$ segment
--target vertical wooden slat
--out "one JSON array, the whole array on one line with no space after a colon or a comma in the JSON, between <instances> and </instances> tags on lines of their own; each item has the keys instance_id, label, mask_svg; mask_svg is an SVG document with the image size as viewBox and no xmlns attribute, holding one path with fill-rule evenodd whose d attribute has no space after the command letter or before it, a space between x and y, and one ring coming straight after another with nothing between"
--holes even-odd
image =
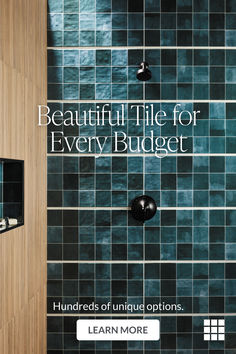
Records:
<instances>
[{"instance_id":1,"label":"vertical wooden slat","mask_svg":"<svg viewBox=\"0 0 236 354\"><path fill-rule=\"evenodd\" d=\"M46 133L45 129L37 127L37 104L46 104L47 93L46 88L46 74L47 70L46 53L46 24L47 4L46 0L0 0L0 119L1 123L0 138L0 157L5 158L23 159L25 163L25 225L19 228L0 235L0 354L46 354L46 349Z\"/></svg>"}]
</instances>

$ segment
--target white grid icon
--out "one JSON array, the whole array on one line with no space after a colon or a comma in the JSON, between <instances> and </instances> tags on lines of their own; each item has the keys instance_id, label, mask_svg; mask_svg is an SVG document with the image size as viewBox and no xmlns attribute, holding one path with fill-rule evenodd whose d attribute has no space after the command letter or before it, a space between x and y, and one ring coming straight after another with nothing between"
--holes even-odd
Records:
<instances>
[{"instance_id":1,"label":"white grid icon","mask_svg":"<svg viewBox=\"0 0 236 354\"><path fill-rule=\"evenodd\" d=\"M213 320L204 320L204 341L224 341L225 339L225 320L219 320L215 319Z\"/></svg>"}]
</instances>

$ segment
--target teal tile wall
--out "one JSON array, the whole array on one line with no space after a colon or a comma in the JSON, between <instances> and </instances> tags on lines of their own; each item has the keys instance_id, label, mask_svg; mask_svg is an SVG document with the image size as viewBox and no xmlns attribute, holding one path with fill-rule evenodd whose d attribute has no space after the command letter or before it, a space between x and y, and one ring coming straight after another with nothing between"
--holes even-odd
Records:
<instances>
[{"instance_id":1,"label":"teal tile wall","mask_svg":"<svg viewBox=\"0 0 236 354\"><path fill-rule=\"evenodd\" d=\"M236 223L235 218L236 210L166 210L158 211L154 218L143 225L133 219L129 212L122 210L66 210L62 211L48 210L48 257L50 261L56 260L71 261L75 260L88 261L111 261L128 261L186 260L236 260L236 248L235 239Z\"/></svg>"},{"instance_id":2,"label":"teal tile wall","mask_svg":"<svg viewBox=\"0 0 236 354\"><path fill-rule=\"evenodd\" d=\"M135 111L131 107L138 103L123 103L125 117L123 126L111 127L107 118L102 126L80 126L69 127L64 126L62 117L57 119L57 123L62 125L56 128L54 124L49 124L48 129L48 152L52 152L51 133L55 131L61 131L70 139L79 136L95 136L108 137L103 153L115 153L114 139L115 131L119 135L121 130L128 136L138 137L150 136L152 130L154 139L162 135L167 137L184 135L187 139L183 143L183 148L187 150L187 153L208 154L236 153L236 148L235 139L236 133L235 124L236 120L235 109L236 105L233 101L226 103L222 101L189 103L179 101L180 106L179 111L187 110L191 112L196 111L200 111L196 125L187 125L189 121L185 118L183 122L186 126L178 124L174 127L172 118L173 112L176 103L165 102L161 103L145 103L146 111L151 112L152 106L155 113L161 110L166 111L167 117L160 119L161 127L155 124L149 127L141 114L140 126L137 126ZM49 106L51 112L58 110L65 111L78 111L80 115L79 123L83 124L83 111L88 111L90 108L94 110L98 107L102 109L104 102L95 103L50 103ZM108 104L107 109L116 115L116 111L121 111L122 100L120 103L114 103ZM66 144L60 144L59 150L63 148L65 153L75 153L77 152L75 143L70 152ZM129 147L126 152L131 153L136 152L138 146L135 140L131 146L132 150ZM96 144L92 142L91 149L92 153L98 152L99 150ZM123 145L117 150L122 151ZM163 149L158 152L165 154ZM159 160L155 164L160 165Z\"/></svg>"},{"instance_id":3,"label":"teal tile wall","mask_svg":"<svg viewBox=\"0 0 236 354\"><path fill-rule=\"evenodd\" d=\"M113 156L109 157L72 157L49 156L48 161L48 207L128 207L136 196L142 194L153 194L159 207L236 207L236 156L226 156L169 156L160 160L156 156L139 157L135 156L123 157Z\"/></svg>"},{"instance_id":4,"label":"teal tile wall","mask_svg":"<svg viewBox=\"0 0 236 354\"><path fill-rule=\"evenodd\" d=\"M125 264L121 263L111 264L93 264L89 263L77 264L63 264L59 269L54 262L48 265L48 313L96 314L96 311L74 310L64 308L64 310L53 310L53 304L61 302L63 305L74 304L78 301L87 304L94 302L101 305L110 301L114 304L127 303L137 307L143 304L155 304L164 303L169 305L168 310L163 309L154 311L154 313L160 313L164 314L177 313L181 314L188 313L206 314L231 313L235 311L236 307L236 299L235 295L236 283L235 264L217 264L200 263L188 264L180 263L176 264L172 263L152 264ZM141 310L123 310L118 313L134 313L139 314L145 312ZM146 314L153 314L153 311L147 307ZM175 304L182 304L177 311ZM117 311L110 311L104 313L117 313ZM171 310L170 305L174 307Z\"/></svg>"},{"instance_id":5,"label":"teal tile wall","mask_svg":"<svg viewBox=\"0 0 236 354\"><path fill-rule=\"evenodd\" d=\"M125 49L121 50L115 49L97 50L50 50L48 60L48 98L53 100L58 99L71 100L75 99L88 100L106 100L111 99L120 100L131 99L164 100L168 99L189 100L193 99L198 100L235 100L236 94L236 68L235 64L236 50L196 49L153 49L139 50ZM144 84L136 79L137 67L145 57L151 67L152 79Z\"/></svg>"},{"instance_id":6,"label":"teal tile wall","mask_svg":"<svg viewBox=\"0 0 236 354\"><path fill-rule=\"evenodd\" d=\"M177 353L192 354L234 354L236 344L235 340L236 336L235 331L235 319L225 316L213 317L209 317L210 319L225 320L226 338L225 342L218 341L214 342L203 341L202 328L204 321L207 317L196 316L190 317L179 316L161 317L154 317L154 319L159 319L162 334L160 341L156 342L121 342L117 341L111 342L80 342L76 341L75 334L76 321L79 317L72 318L68 316L63 317L48 317L48 354L61 354L68 351L70 353L109 354L113 353L118 354L160 354L164 353L173 354ZM136 319L144 319L137 316ZM107 317L107 319L112 319L112 317ZM100 317L93 317L98 319ZM148 319L148 317L143 318Z\"/></svg>"},{"instance_id":7,"label":"teal tile wall","mask_svg":"<svg viewBox=\"0 0 236 354\"><path fill-rule=\"evenodd\" d=\"M180 103L183 109L202 111L196 126L174 127L169 118L161 120L166 126L153 128L155 136L188 136L186 146L189 156L173 154L161 159L147 154L138 154L130 150L118 156L114 153L114 134L118 129L107 124L101 127L48 127L48 354L100 353L133 354L234 354L236 350L235 334L236 328L235 314L236 310L235 281L236 253L235 233L236 229L236 131L235 127L236 111L236 4L234 0L57 0L48 0L48 105L52 111L83 111L108 102L113 113L123 102L125 109L125 124L122 130L132 137L143 137L151 132L149 127L135 126L134 115L131 109L132 101L139 101L147 106L171 112L176 103ZM102 303L110 300L115 304L124 301L134 304L163 301L170 303L180 302L183 307L180 314L168 312L169 316L161 316L161 340L157 342L78 342L75 337L75 322L81 314L62 310L64 316L54 317L53 302L72 303L78 301L89 304L94 301ZM72 155L78 151L65 149L62 155L50 153L51 131L61 131L70 138L78 136L107 136L106 157L95 158L96 146L85 156ZM155 217L144 225L134 220L127 209L133 198L144 193L151 195L162 209L157 211ZM209 314L218 319L226 319L226 341L203 342L203 321ZM144 84L136 79L137 68L144 58L149 62L153 78ZM142 318L149 313L136 313ZM129 318L125 311L122 318Z\"/></svg>"},{"instance_id":8,"label":"teal tile wall","mask_svg":"<svg viewBox=\"0 0 236 354\"><path fill-rule=\"evenodd\" d=\"M184 1L168 0L144 0L135 1L113 0L71 0L67 1L59 0L48 0L48 46L55 46L149 46L236 46L235 32L236 28L236 6L234 0L209 1L205 0L190 0Z\"/></svg>"}]
</instances>

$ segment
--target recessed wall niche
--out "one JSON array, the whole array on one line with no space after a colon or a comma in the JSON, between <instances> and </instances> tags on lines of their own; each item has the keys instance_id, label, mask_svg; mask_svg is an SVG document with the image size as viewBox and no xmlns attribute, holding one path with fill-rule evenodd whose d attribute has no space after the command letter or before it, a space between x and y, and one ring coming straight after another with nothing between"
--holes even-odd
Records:
<instances>
[{"instance_id":1,"label":"recessed wall niche","mask_svg":"<svg viewBox=\"0 0 236 354\"><path fill-rule=\"evenodd\" d=\"M0 234L14 228L24 225L24 161L19 160L7 159L0 158Z\"/></svg>"}]
</instances>

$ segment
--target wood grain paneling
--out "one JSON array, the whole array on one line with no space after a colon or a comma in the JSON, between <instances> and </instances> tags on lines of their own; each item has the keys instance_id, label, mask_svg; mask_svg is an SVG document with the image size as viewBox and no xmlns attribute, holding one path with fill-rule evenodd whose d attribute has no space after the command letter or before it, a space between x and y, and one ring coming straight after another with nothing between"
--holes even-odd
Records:
<instances>
[{"instance_id":1,"label":"wood grain paneling","mask_svg":"<svg viewBox=\"0 0 236 354\"><path fill-rule=\"evenodd\" d=\"M21 227L0 235L0 354L46 354L46 132L44 128L37 126L37 104L46 104L47 93L46 88L46 24L47 4L45 0L0 0L0 141L0 157L7 158L21 159L25 161L25 225Z\"/></svg>"}]
</instances>

